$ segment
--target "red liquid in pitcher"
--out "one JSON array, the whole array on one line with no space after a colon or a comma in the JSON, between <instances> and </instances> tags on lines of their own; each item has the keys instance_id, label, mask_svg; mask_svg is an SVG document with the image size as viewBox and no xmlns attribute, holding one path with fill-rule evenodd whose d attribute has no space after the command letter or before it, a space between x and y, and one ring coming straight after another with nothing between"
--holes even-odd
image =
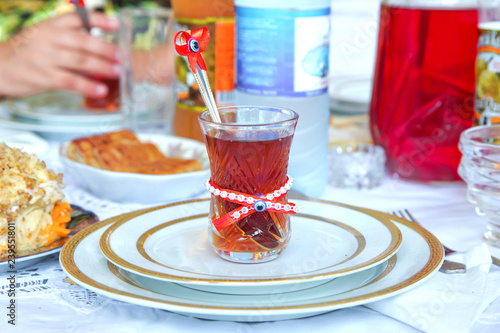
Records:
<instances>
[{"instance_id":1,"label":"red liquid in pitcher","mask_svg":"<svg viewBox=\"0 0 500 333\"><path fill-rule=\"evenodd\" d=\"M251 141L237 141L225 139L223 132L221 138L217 138L207 135L206 139L208 154L211 162L212 174L212 181L220 187L248 194L265 194L278 189L286 183L287 175L288 158L292 140L292 136L267 140ZM218 250L233 252L260 252L266 250L276 250L284 247L287 243L289 224L288 214L268 212L256 212L219 231L219 234L212 232L212 243ZM242 206L222 199L218 197L212 197L210 216L212 220ZM285 196L281 201L287 201Z\"/></svg>"},{"instance_id":2,"label":"red liquid in pitcher","mask_svg":"<svg viewBox=\"0 0 500 333\"><path fill-rule=\"evenodd\" d=\"M97 80L104 84L108 87L108 94L101 98L92 98L86 97L84 100L84 107L91 110L102 111L114 111L118 109L120 105L120 93L119 78L109 78L111 79L104 78L100 78Z\"/></svg>"},{"instance_id":3,"label":"red liquid in pitcher","mask_svg":"<svg viewBox=\"0 0 500 333\"><path fill-rule=\"evenodd\" d=\"M464 9L452 10L431 8L421 9L397 7L382 5L376 65L370 114L371 130L375 143L385 147L387 155L387 167L391 173L396 173L402 178L421 181L436 181L459 180L457 170L461 155L457 146L460 134L464 130L472 126L475 87L474 68L476 54L478 33L477 25L478 18L476 9Z\"/></svg>"}]
</instances>

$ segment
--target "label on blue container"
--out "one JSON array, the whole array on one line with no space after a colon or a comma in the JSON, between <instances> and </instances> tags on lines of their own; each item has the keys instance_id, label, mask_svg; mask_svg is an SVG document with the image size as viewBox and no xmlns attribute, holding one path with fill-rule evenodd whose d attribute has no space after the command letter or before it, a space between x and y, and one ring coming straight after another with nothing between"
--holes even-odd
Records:
<instances>
[{"instance_id":1,"label":"label on blue container","mask_svg":"<svg viewBox=\"0 0 500 333\"><path fill-rule=\"evenodd\" d=\"M238 90L245 93L264 96L279 96L300 97L315 96L326 92L328 83L329 44L330 22L330 9L309 10L257 9L241 7L236 7L237 80L236 85Z\"/></svg>"}]
</instances>

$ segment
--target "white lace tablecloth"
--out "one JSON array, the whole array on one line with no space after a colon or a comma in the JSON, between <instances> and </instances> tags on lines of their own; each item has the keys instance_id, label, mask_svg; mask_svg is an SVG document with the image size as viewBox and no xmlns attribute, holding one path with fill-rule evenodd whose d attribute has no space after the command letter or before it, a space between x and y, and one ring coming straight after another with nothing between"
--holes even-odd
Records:
<instances>
[{"instance_id":1,"label":"white lace tablecloth","mask_svg":"<svg viewBox=\"0 0 500 333\"><path fill-rule=\"evenodd\" d=\"M62 271L58 262L58 255L52 255L41 262L16 273L17 293L16 326L7 324L8 286L8 274L0 274L0 332L139 332L214 332L257 333L278 332L363 332L373 331L396 332L418 332L415 328L363 306L344 309L309 318L284 321L257 323L244 323L201 320L157 309L144 307L113 300L95 293L72 283ZM436 185L417 184L388 179L378 189L362 191L334 189L329 186L321 198L386 211L409 208L416 217L444 243L457 249L467 250L480 243L486 221L476 216L473 206L466 201L465 195L466 189L464 183L452 183ZM101 220L122 213L145 207L141 205L123 205L102 200L70 185L64 190L70 201L96 213ZM481 315L472 328L471 332L500 332L500 299L496 298ZM48 166L58 172L63 171L57 157L57 147L53 145L44 155ZM70 183L71 179L65 179L65 183ZM492 270L500 270L492 265Z\"/></svg>"}]
</instances>

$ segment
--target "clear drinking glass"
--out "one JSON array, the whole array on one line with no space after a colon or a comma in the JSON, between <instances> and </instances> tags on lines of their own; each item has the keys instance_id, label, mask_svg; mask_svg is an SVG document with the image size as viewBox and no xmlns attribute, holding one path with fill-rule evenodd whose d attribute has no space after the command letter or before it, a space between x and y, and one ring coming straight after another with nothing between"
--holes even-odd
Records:
<instances>
[{"instance_id":1,"label":"clear drinking glass","mask_svg":"<svg viewBox=\"0 0 500 333\"><path fill-rule=\"evenodd\" d=\"M118 110L120 107L120 87L119 78L109 78L92 75L91 78L107 86L108 92L106 96L97 98L88 97L84 97L83 104L86 109L102 112L112 112ZM92 35L100 37L110 43L117 44L118 42L118 33L115 31L109 33L97 28L92 28L91 33Z\"/></svg>"},{"instance_id":2,"label":"clear drinking glass","mask_svg":"<svg viewBox=\"0 0 500 333\"><path fill-rule=\"evenodd\" d=\"M404 179L420 181L441 181L460 180L457 171L461 155L457 148L460 133L472 125L475 87L474 83L475 77L474 72L477 47L478 29L477 0L384 0L381 5L379 34L370 115L371 131L375 144L382 146L386 151L388 172Z\"/></svg>"},{"instance_id":3,"label":"clear drinking glass","mask_svg":"<svg viewBox=\"0 0 500 333\"><path fill-rule=\"evenodd\" d=\"M471 128L463 132L460 137L459 148L462 153L462 157L458 171L463 180L468 184L467 200L476 205L476 211L478 215L483 216L488 220L487 229L484 235L484 239L490 244L495 246L500 247L500 125L495 125L491 126L480 126Z\"/></svg>"},{"instance_id":4,"label":"clear drinking glass","mask_svg":"<svg viewBox=\"0 0 500 333\"><path fill-rule=\"evenodd\" d=\"M171 10L159 8L124 8L119 12L120 24L120 31L119 40L121 65L120 88L124 127L139 132L156 132L163 133L171 131L171 119L173 115L174 98L173 91L173 20Z\"/></svg>"},{"instance_id":5,"label":"clear drinking glass","mask_svg":"<svg viewBox=\"0 0 500 333\"><path fill-rule=\"evenodd\" d=\"M268 261L278 257L288 243L290 236L290 221L289 214L268 210L270 202L279 202L283 210L291 211L286 195L270 201L268 194L275 193L286 185L289 153L298 116L293 110L271 107L229 107L218 109L223 123L213 122L208 111L200 113L199 120L204 136L210 162L211 182L222 190L234 191L255 196L258 200L240 198L242 203L229 201L212 194L211 199L208 232L210 241L215 251L223 258L234 262L252 263ZM218 230L214 225L219 218L226 222L228 216L241 209L246 202L250 205L246 207L253 210L251 214L232 223Z\"/></svg>"},{"instance_id":6,"label":"clear drinking glass","mask_svg":"<svg viewBox=\"0 0 500 333\"><path fill-rule=\"evenodd\" d=\"M333 187L363 189L370 189L381 185L384 179L385 173L385 163L386 159L383 147L366 144L356 144L354 145L338 145L330 147L330 151L329 155L330 161L329 182Z\"/></svg>"}]
</instances>

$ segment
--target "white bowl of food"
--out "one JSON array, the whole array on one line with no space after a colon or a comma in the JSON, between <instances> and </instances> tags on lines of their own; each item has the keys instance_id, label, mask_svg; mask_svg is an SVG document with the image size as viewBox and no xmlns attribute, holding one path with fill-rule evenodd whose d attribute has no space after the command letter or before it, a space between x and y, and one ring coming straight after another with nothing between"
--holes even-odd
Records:
<instances>
[{"instance_id":1,"label":"white bowl of food","mask_svg":"<svg viewBox=\"0 0 500 333\"><path fill-rule=\"evenodd\" d=\"M188 199L203 193L206 180L210 177L209 162L204 144L198 141L172 136L156 134L137 134L136 138L140 140L139 146L134 142L127 141L131 132L125 131L119 131L103 135L118 135L121 142L98 142L102 136L89 137L63 142L60 147L60 158L65 168L65 173L68 177L65 182L82 188L100 198L121 203L157 204ZM170 161L155 160L157 153L153 145ZM122 151L123 145L134 144L131 153ZM166 171L170 174L160 174ZM150 164L142 163L144 160Z\"/></svg>"}]
</instances>

